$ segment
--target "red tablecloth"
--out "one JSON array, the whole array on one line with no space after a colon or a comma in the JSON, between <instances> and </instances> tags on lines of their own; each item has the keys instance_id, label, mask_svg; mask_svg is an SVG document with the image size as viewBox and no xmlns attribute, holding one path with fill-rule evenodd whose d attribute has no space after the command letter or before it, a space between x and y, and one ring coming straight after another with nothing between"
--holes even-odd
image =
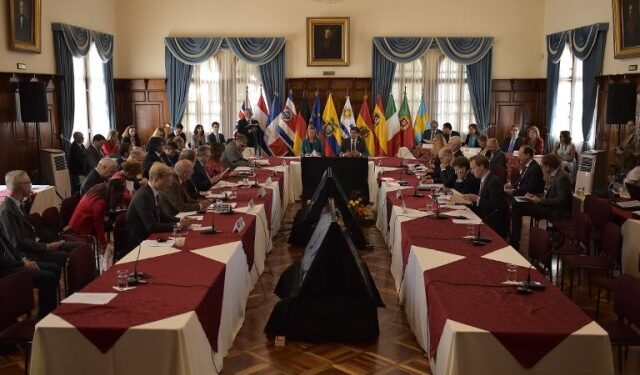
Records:
<instances>
[{"instance_id":1,"label":"red tablecloth","mask_svg":"<svg viewBox=\"0 0 640 375\"><path fill-rule=\"evenodd\" d=\"M398 181L402 180L407 182L409 186L415 187L418 181L417 177L413 174L409 174L404 170L397 170L393 171L388 171L382 174L378 174L377 180L378 186L384 181L392 180L393 181Z\"/></svg>"},{"instance_id":2,"label":"red tablecloth","mask_svg":"<svg viewBox=\"0 0 640 375\"><path fill-rule=\"evenodd\" d=\"M513 288L506 288L499 285L506 279L506 267L504 263L477 257L470 257L423 272L429 315L430 355L435 356L445 322L449 319L491 332L512 355L526 368L531 368L541 359L567 337L589 323L591 319L562 293L537 272L532 272L532 280L545 283L548 289L529 295L518 295ZM527 279L527 269L520 267L517 272L518 280Z\"/></svg>"},{"instance_id":3,"label":"red tablecloth","mask_svg":"<svg viewBox=\"0 0 640 375\"><path fill-rule=\"evenodd\" d=\"M255 178L250 178L250 182L255 180L258 183L265 183L270 177L273 184L277 183L279 188L279 193L281 201L283 203L284 191L284 172L273 171L265 169L256 169L256 174ZM230 177L224 180L231 183L237 183L243 180L239 177Z\"/></svg>"},{"instance_id":4,"label":"red tablecloth","mask_svg":"<svg viewBox=\"0 0 640 375\"><path fill-rule=\"evenodd\" d=\"M293 158L273 157L267 157L266 159L268 160L271 166L281 166L284 162L287 166L288 165L293 161L300 161L300 158Z\"/></svg>"},{"instance_id":5,"label":"red tablecloth","mask_svg":"<svg viewBox=\"0 0 640 375\"><path fill-rule=\"evenodd\" d=\"M264 197L259 197L258 194L260 188L256 187L252 187L248 188L238 188L236 191L236 198L231 201L237 203L237 207L247 207L250 200L253 199L256 205L260 204L264 204L265 212L268 221L269 229L271 229L271 215L273 200L273 196L268 189ZM221 193L229 190L228 186L223 188L216 188L212 189L212 192L217 193Z\"/></svg>"},{"instance_id":6,"label":"red tablecloth","mask_svg":"<svg viewBox=\"0 0 640 375\"><path fill-rule=\"evenodd\" d=\"M148 284L143 284L134 289L123 292L106 305L61 304L53 313L73 325L102 352L106 353L129 328L182 314L191 311L195 311L213 350L217 351L217 339L220 323L225 275L225 264L187 251L140 260L137 269L149 275ZM82 290L82 292L113 292L112 286L116 284L116 271L123 269L133 271L134 263L116 264Z\"/></svg>"}]
</instances>

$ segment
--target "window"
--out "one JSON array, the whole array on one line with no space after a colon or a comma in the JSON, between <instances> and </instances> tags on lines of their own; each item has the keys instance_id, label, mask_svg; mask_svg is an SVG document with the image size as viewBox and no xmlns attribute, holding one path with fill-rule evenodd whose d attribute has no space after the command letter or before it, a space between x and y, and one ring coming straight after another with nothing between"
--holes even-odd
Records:
<instances>
[{"instance_id":1,"label":"window","mask_svg":"<svg viewBox=\"0 0 640 375\"><path fill-rule=\"evenodd\" d=\"M85 135L86 142L89 142L94 135L99 134L106 136L110 129L110 125L107 101L106 88L104 77L104 66L96 48L93 42L87 55L83 57L73 57L74 83L74 117L73 132L79 131Z\"/></svg>"},{"instance_id":2,"label":"window","mask_svg":"<svg viewBox=\"0 0 640 375\"><path fill-rule=\"evenodd\" d=\"M568 47L565 47L564 51L561 57L560 63L558 87L556 102L556 108L553 120L554 128L553 137L557 140L561 131L567 130L571 132L572 140L578 149L581 149L581 145L584 140L582 129L583 87L583 65L582 61L576 58ZM593 133L590 138L593 143ZM592 125L592 132L596 127ZM593 118L595 122L596 117L594 114Z\"/></svg>"},{"instance_id":3,"label":"window","mask_svg":"<svg viewBox=\"0 0 640 375\"><path fill-rule=\"evenodd\" d=\"M203 124L206 133L211 131L210 124L216 120L221 123L221 131L228 137L233 134L238 115L244 101L247 89L250 102L255 111L260 94L261 81L258 66L246 63L234 55L232 51L224 49L220 51L207 61L194 67L188 97L188 101L183 119L183 124L190 137L197 124Z\"/></svg>"},{"instance_id":4,"label":"window","mask_svg":"<svg viewBox=\"0 0 640 375\"><path fill-rule=\"evenodd\" d=\"M446 122L450 122L455 130L465 131L469 123L475 122L470 99L465 66L454 62L448 58L438 49L431 49L421 58L408 63L397 65L392 88L392 92L399 108L403 95L404 89L406 88L410 110L413 118L417 112L422 95L424 94L429 119L436 119L441 125Z\"/></svg>"}]
</instances>

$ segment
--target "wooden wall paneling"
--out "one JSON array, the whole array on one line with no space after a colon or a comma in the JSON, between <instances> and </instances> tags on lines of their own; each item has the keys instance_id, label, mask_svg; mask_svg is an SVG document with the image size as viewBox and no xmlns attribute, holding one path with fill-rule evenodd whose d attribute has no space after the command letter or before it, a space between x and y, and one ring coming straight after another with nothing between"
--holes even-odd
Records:
<instances>
[{"instance_id":1,"label":"wooden wall paneling","mask_svg":"<svg viewBox=\"0 0 640 375\"><path fill-rule=\"evenodd\" d=\"M308 105L311 110L315 96L316 89L318 91L323 110L326 103L329 93L331 93L339 117L346 101L347 92L354 112L354 118L359 113L363 98L367 94L369 98L369 106L372 102L370 90L371 86L371 78L367 77L361 78L337 78L320 77L316 78L290 78L286 80L286 88L291 89L296 106L300 106L302 102L303 92L307 91ZM371 113L373 109L369 107Z\"/></svg>"},{"instance_id":2,"label":"wooden wall paneling","mask_svg":"<svg viewBox=\"0 0 640 375\"><path fill-rule=\"evenodd\" d=\"M116 79L114 84L116 93L115 94L117 116L117 129L122 132L124 128L130 125L134 125L136 129L141 142L145 143L155 129L166 123L170 123L167 91L165 79Z\"/></svg>"},{"instance_id":3,"label":"wooden wall paneling","mask_svg":"<svg viewBox=\"0 0 640 375\"><path fill-rule=\"evenodd\" d=\"M489 135L497 137L500 143L509 136L509 132L512 125L519 125L522 132L528 125L535 125L539 127L543 138L546 134L547 127L546 122L546 79L494 79L492 82L492 87L490 113L490 130ZM521 136L526 136L523 132Z\"/></svg>"},{"instance_id":4,"label":"wooden wall paneling","mask_svg":"<svg viewBox=\"0 0 640 375\"><path fill-rule=\"evenodd\" d=\"M0 179L4 184L4 174L11 170L22 169L28 172L34 183L40 183L39 149L44 148L60 148L59 109L58 97L55 88L64 77L59 76L15 73L0 73L0 139L5 140L4 144L0 151ZM28 81L34 78L47 83L47 100L49 121L41 123L23 123L18 120L18 102L16 98L17 82L11 82L12 78L18 81Z\"/></svg>"}]
</instances>

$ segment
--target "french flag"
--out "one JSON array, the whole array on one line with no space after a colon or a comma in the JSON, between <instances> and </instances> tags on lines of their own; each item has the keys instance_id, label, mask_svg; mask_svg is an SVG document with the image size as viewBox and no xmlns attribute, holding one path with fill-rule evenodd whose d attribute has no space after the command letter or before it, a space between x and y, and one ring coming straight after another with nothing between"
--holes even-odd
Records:
<instances>
[{"instance_id":1,"label":"french flag","mask_svg":"<svg viewBox=\"0 0 640 375\"><path fill-rule=\"evenodd\" d=\"M253 119L257 121L259 125L263 134L266 130L267 126L269 123L269 112L261 89L261 93L255 110ZM271 155L271 151L265 142L264 137L258 137L258 144L261 150L265 153L270 156Z\"/></svg>"}]
</instances>

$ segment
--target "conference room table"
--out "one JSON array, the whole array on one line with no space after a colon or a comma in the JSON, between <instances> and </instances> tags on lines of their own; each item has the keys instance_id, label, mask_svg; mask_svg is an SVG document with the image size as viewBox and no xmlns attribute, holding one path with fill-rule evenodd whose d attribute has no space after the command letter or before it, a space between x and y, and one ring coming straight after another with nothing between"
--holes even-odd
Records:
<instances>
[{"instance_id":1,"label":"conference room table","mask_svg":"<svg viewBox=\"0 0 640 375\"><path fill-rule=\"evenodd\" d=\"M50 185L32 185L32 190L35 194L34 200L29 213L36 213L41 214L46 209L50 207L56 207L60 204L61 200L58 196L56 192L55 187ZM5 197L9 195L6 186L7 185L0 185L0 200L4 200Z\"/></svg>"},{"instance_id":2,"label":"conference room table","mask_svg":"<svg viewBox=\"0 0 640 375\"><path fill-rule=\"evenodd\" d=\"M223 361L243 323L248 296L264 267L266 256L271 247L271 239L284 214L281 203L287 184L284 172L258 169L254 179L258 186L245 187L238 178L222 181L215 186L213 193L236 193L230 202L236 204L231 214L186 212L179 215L194 215L197 221L186 233L184 246L178 247L171 242L158 242L171 237L170 233L154 234L116 264L84 288L81 293L116 293L116 297L104 304L64 303L37 324L34 337L31 364L31 374L213 374L222 372ZM117 271L125 269L131 273L135 268L148 274L148 282L126 291L114 291ZM203 234L202 230L210 228L212 223L219 232L214 235ZM245 223L241 230L233 232L240 218ZM248 207L252 199L255 206Z\"/></svg>"},{"instance_id":3,"label":"conference room table","mask_svg":"<svg viewBox=\"0 0 640 375\"><path fill-rule=\"evenodd\" d=\"M609 337L605 331L534 268L530 269L530 263L485 224L476 224L480 219L465 206L448 204L446 197L441 197L441 213L453 218L436 219L426 213L426 203L434 203L428 192L421 192L425 197L413 197L413 186L401 186L396 182L403 179L411 185L418 180L400 169L377 177L381 184L378 194L377 226L382 232L391 252L391 272L410 326L419 344L428 355L433 373L437 375L464 374L613 374L613 364ZM507 264L515 265L518 281L526 280L530 273L532 280L543 282L547 289L530 295L519 295L514 286L505 285ZM472 232L477 233L478 225L482 235L492 240L484 246L474 246L469 239L463 238ZM452 221L461 220L458 225Z\"/></svg>"}]
</instances>

